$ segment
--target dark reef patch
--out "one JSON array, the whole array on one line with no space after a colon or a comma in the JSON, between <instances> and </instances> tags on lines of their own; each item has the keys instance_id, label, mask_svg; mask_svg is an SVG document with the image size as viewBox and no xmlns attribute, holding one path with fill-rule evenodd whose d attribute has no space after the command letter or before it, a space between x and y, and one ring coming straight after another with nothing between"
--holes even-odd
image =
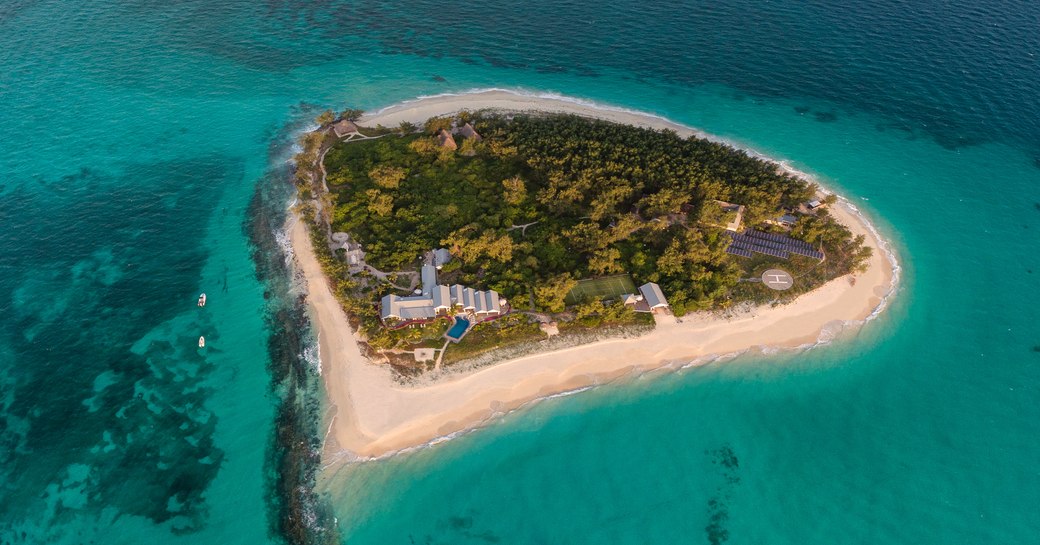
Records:
<instances>
[{"instance_id":1,"label":"dark reef patch","mask_svg":"<svg viewBox=\"0 0 1040 545\"><path fill-rule=\"evenodd\" d=\"M468 540L478 540L487 543L501 543L501 537L489 530L481 531L474 530L475 520L475 516L471 513L466 515L459 515L449 516L446 520L438 521L437 527L447 530L464 537ZM427 542L429 542L429 536L427 536ZM455 542L449 539L448 542Z\"/></svg>"},{"instance_id":2,"label":"dark reef patch","mask_svg":"<svg viewBox=\"0 0 1040 545\"><path fill-rule=\"evenodd\" d=\"M467 530L472 527L473 523L473 517L467 516L452 516L448 518L448 523L451 528L455 530Z\"/></svg>"},{"instance_id":3,"label":"dark reef patch","mask_svg":"<svg viewBox=\"0 0 1040 545\"><path fill-rule=\"evenodd\" d=\"M206 253L198 246L213 210L203 203L217 203L225 181L241 175L241 167L233 158L213 155L183 161L131 164L117 176L86 168L41 184L24 184L0 201L0 223L20 236L3 239L0 260L0 306L6 318L0 325L0 348L15 354L0 383L0 397L10 400L0 417L23 425L5 426L0 435L0 476L6 484L0 507L6 515L0 537L10 535L19 519L34 519L58 532L71 517L111 510L117 515L140 516L179 534L203 528L207 518L206 490L219 470L224 454L212 441L218 419L205 408L212 391L206 382L214 367L197 348L198 330L208 328L209 316L192 302ZM77 491L86 504L76 509L47 509L48 504ZM173 320L187 311L193 318Z\"/></svg>"},{"instance_id":4,"label":"dark reef patch","mask_svg":"<svg viewBox=\"0 0 1040 545\"><path fill-rule=\"evenodd\" d=\"M330 505L314 491L321 453L321 439L319 432L321 403L320 376L302 354L312 341L303 297L292 290L293 270L286 264L286 254L274 235L283 229L287 217L286 204L295 190L291 182L291 170L285 166L272 169L258 185L251 202L244 227L252 245L252 254L258 278L265 286L265 318L271 333L268 339L269 367L272 394L278 398L274 428L266 461L270 533L292 545L338 544L340 540ZM299 122L282 128L270 150L273 157L282 156L292 144L292 138L316 113L312 108L303 106L293 115Z\"/></svg>"},{"instance_id":5,"label":"dark reef patch","mask_svg":"<svg viewBox=\"0 0 1040 545\"><path fill-rule=\"evenodd\" d=\"M739 471L739 460L729 444L720 448L704 453L710 457L711 464L722 467L718 474L722 479L722 484L716 489L716 493L709 500L707 505L708 523L704 529L708 542L714 545L720 545L728 541L730 534L728 529L729 513L729 501L731 500L733 488L740 483Z\"/></svg>"},{"instance_id":6,"label":"dark reef patch","mask_svg":"<svg viewBox=\"0 0 1040 545\"><path fill-rule=\"evenodd\" d=\"M980 145L986 143L990 139L977 136L973 136L952 131L950 132L945 132L933 135L934 141L946 150L953 151L968 147Z\"/></svg>"},{"instance_id":7,"label":"dark reef patch","mask_svg":"<svg viewBox=\"0 0 1040 545\"><path fill-rule=\"evenodd\" d=\"M546 65L537 67L536 70L539 73L551 74L554 73L565 73L569 70L565 67L560 65Z\"/></svg>"},{"instance_id":8,"label":"dark reef patch","mask_svg":"<svg viewBox=\"0 0 1040 545\"><path fill-rule=\"evenodd\" d=\"M831 123L837 121L838 117L836 113L827 111L829 112L815 112L814 117L816 121L824 123Z\"/></svg>"},{"instance_id":9,"label":"dark reef patch","mask_svg":"<svg viewBox=\"0 0 1040 545\"><path fill-rule=\"evenodd\" d=\"M906 140L911 141L917 140L917 135L914 127L906 123L898 121L886 121L884 122L876 123L875 128L878 132L897 131L904 133Z\"/></svg>"}]
</instances>

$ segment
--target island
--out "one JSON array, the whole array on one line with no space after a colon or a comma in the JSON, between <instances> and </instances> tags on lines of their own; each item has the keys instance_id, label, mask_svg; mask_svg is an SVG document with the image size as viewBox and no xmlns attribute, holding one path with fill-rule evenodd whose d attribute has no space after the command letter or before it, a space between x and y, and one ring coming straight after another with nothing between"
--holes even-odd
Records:
<instances>
[{"instance_id":1,"label":"island","mask_svg":"<svg viewBox=\"0 0 1040 545\"><path fill-rule=\"evenodd\" d=\"M897 266L885 243L855 207L780 165L660 118L566 100L492 91L406 102L367 116L358 111L321 115L318 129L305 134L296 162L299 197L289 234L319 339L321 366L333 412L325 455L335 458L371 458L426 444L479 425L531 401L659 368L679 367L759 347L801 347L879 312L895 285Z\"/></svg>"}]
</instances>

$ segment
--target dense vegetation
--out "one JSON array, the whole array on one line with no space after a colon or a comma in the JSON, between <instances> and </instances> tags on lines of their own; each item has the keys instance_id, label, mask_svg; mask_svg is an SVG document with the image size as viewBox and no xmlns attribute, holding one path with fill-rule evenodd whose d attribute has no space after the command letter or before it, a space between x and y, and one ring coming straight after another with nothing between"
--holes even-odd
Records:
<instances>
[{"instance_id":1,"label":"dense vegetation","mask_svg":"<svg viewBox=\"0 0 1040 545\"><path fill-rule=\"evenodd\" d=\"M626 272L638 283L658 281L677 315L692 310L726 307L735 301L776 296L760 285L739 282L777 264L801 279L791 296L861 266L870 251L824 211L802 215L791 235L822 247L828 258L823 262L797 256L785 261L760 255L748 260L724 253L729 239L720 226L731 219L717 201L745 205L744 226L754 226L812 198L817 188L743 152L705 140L571 116L501 116L461 114L484 136L483 140L458 138L458 150L441 147L433 133L457 120L433 119L421 133L386 134L378 139L338 143L325 156L332 230L349 232L365 247L367 263L385 272L416 270L421 253L437 247L448 247L456 259L441 272L446 281L497 290L518 308L552 312L564 311L564 298L579 279ZM367 290L368 305L395 288L385 283ZM362 301L353 301L359 313L372 317Z\"/></svg>"}]
</instances>

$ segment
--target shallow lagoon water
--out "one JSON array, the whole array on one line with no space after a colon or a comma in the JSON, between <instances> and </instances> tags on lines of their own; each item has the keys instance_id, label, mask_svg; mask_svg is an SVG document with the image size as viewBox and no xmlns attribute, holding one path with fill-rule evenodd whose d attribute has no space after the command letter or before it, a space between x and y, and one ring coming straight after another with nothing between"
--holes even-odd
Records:
<instances>
[{"instance_id":1,"label":"shallow lagoon water","mask_svg":"<svg viewBox=\"0 0 1040 545\"><path fill-rule=\"evenodd\" d=\"M860 205L896 247L904 265L902 290L884 316L835 343L801 354L760 354L667 375L654 375L538 404L487 428L419 452L338 474L326 501L338 520L339 539L353 543L607 542L1030 542L1039 523L1038 430L1040 244L1040 71L1036 5L1024 2L982 10L962 1L937 9L876 1L858 6L746 3L593 6L567 2L470 6L416 1L394 6L368 3L117 4L104 7L56 2L11 2L0 9L0 405L1 539L15 543L253 543L282 540L278 425L287 389L271 384L277 361L303 357L307 329L276 311L293 304L286 278L268 271L253 251L277 254L275 234L244 227L285 207L279 191L253 202L256 185L276 186L291 151L289 140L322 106L376 108L416 96L491 87L556 93L657 114L735 141L809 172ZM203 312L193 304L200 290L211 296ZM309 535L314 541L338 532L327 528ZM194 346L200 333L208 339L205 353Z\"/></svg>"}]
</instances>

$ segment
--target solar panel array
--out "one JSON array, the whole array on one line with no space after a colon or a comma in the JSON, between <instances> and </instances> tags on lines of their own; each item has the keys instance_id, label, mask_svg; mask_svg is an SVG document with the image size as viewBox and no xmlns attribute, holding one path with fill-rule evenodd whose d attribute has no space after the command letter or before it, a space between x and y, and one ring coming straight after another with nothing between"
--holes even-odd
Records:
<instances>
[{"instance_id":1,"label":"solar panel array","mask_svg":"<svg viewBox=\"0 0 1040 545\"><path fill-rule=\"evenodd\" d=\"M748 258L752 257L752 251L737 247L731 244L726 251L731 254L740 256Z\"/></svg>"},{"instance_id":2,"label":"solar panel array","mask_svg":"<svg viewBox=\"0 0 1040 545\"><path fill-rule=\"evenodd\" d=\"M791 253L817 259L823 259L823 254L814 248L809 243L783 235L749 229L742 233L728 232L733 239L731 244L727 249L728 253L744 257L751 257L752 252L760 253L783 259L788 259Z\"/></svg>"},{"instance_id":3,"label":"solar panel array","mask_svg":"<svg viewBox=\"0 0 1040 545\"><path fill-rule=\"evenodd\" d=\"M807 242L783 235L753 230L746 230L744 235L757 239L763 239L779 243L790 252L818 259L823 259L823 254Z\"/></svg>"}]
</instances>

